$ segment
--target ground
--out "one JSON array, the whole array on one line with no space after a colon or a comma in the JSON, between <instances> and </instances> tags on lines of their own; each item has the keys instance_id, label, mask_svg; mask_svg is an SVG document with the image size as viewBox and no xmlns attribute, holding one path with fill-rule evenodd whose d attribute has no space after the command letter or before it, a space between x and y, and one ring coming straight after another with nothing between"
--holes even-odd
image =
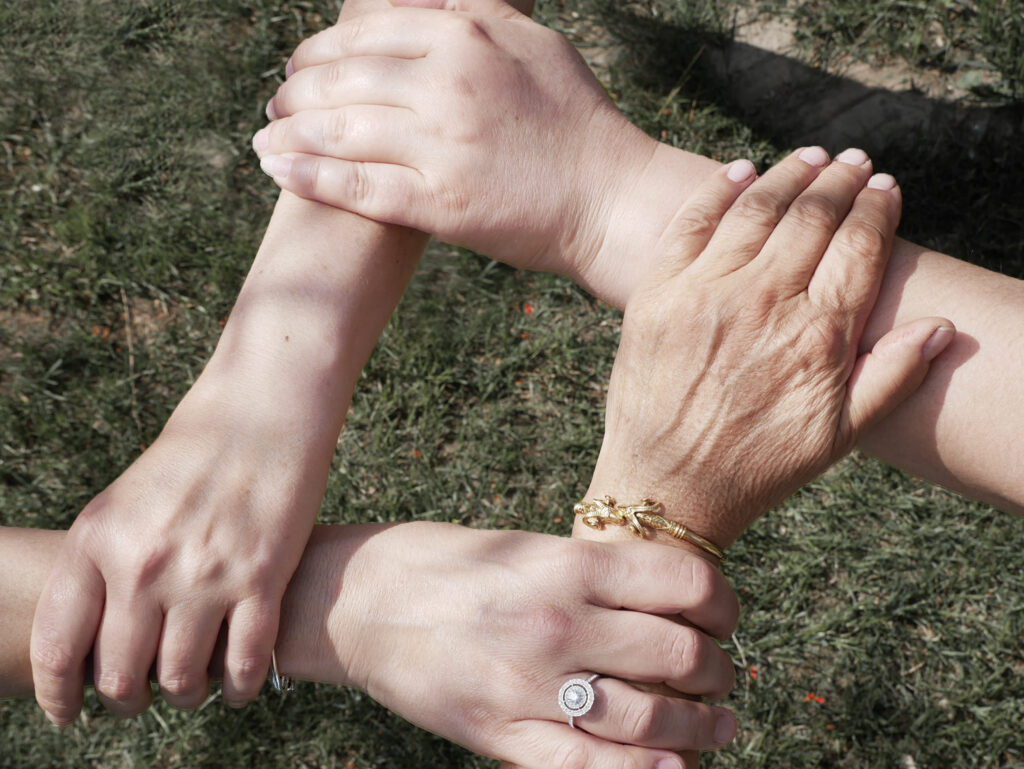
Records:
<instances>
[{"instance_id":1,"label":"ground","mask_svg":"<svg viewBox=\"0 0 1024 769\"><path fill-rule=\"evenodd\" d=\"M254 163L248 144L294 44L337 15L328 2L40 1L0 7L0 192L0 523L62 527L152 439L211 351L269 216L275 191ZM1018 521L856 454L762 519L732 548L726 570L744 606L740 630L727 646L737 662L739 684L728 702L742 723L736 743L704 761L714 767L1024 767L1024 530ZM1024 85L1024 5L1018 0L871 1L547 0L536 16L573 39L628 117L659 139L725 160L746 155L763 168L795 146L814 140L836 152L853 143L870 148L878 168L896 174L905 189L904 236L1019 277L1024 273L1024 143L1020 142ZM445 246L434 245L363 375L339 448L321 518L328 522L428 519L564 533L599 447L604 388L617 340L618 313L559 278L521 273ZM49 728L31 702L0 703L1 767L480 767L492 764L418 731L357 692L307 685L283 699L271 694L240 712L224 708L216 691L197 713L180 713L159 705L127 723L108 717L90 695L82 721L63 733Z\"/></svg>"}]
</instances>

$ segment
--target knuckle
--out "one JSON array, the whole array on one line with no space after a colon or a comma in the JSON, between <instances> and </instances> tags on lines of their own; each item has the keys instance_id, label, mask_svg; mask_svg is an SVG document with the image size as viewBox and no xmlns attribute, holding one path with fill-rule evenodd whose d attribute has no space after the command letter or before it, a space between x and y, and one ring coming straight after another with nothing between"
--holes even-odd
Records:
<instances>
[{"instance_id":1,"label":"knuckle","mask_svg":"<svg viewBox=\"0 0 1024 769\"><path fill-rule=\"evenodd\" d=\"M348 179L349 193L349 198L358 204L367 205L371 200L373 193L373 183L367 170L361 163L356 163L351 166L351 172Z\"/></svg>"},{"instance_id":2,"label":"knuckle","mask_svg":"<svg viewBox=\"0 0 1024 769\"><path fill-rule=\"evenodd\" d=\"M58 678L64 678L74 671L78 662L67 648L55 638L43 636L33 639L30 652L30 658L33 668L41 671L50 676Z\"/></svg>"},{"instance_id":3,"label":"knuckle","mask_svg":"<svg viewBox=\"0 0 1024 769\"><path fill-rule=\"evenodd\" d=\"M845 364L850 350L850 346L846 324L834 313L826 311L822 313L806 326L807 347L819 361L824 362L829 371ZM842 294L838 294L830 300L838 307L842 306Z\"/></svg>"},{"instance_id":4,"label":"knuckle","mask_svg":"<svg viewBox=\"0 0 1024 769\"><path fill-rule=\"evenodd\" d=\"M318 69L313 86L314 95L318 102L323 102L331 99L334 93L342 88L344 75L343 62L335 61L329 65Z\"/></svg>"},{"instance_id":5,"label":"knuckle","mask_svg":"<svg viewBox=\"0 0 1024 769\"><path fill-rule=\"evenodd\" d=\"M674 666L676 677L683 680L687 679L702 669L706 656L699 632L681 626L673 634L668 643L668 654L665 658Z\"/></svg>"},{"instance_id":6,"label":"knuckle","mask_svg":"<svg viewBox=\"0 0 1024 769\"><path fill-rule=\"evenodd\" d=\"M874 223L864 219L853 219L846 222L837 235L839 246L848 252L865 257L877 257L886 253L889 243L889 237Z\"/></svg>"},{"instance_id":7,"label":"knuckle","mask_svg":"<svg viewBox=\"0 0 1024 769\"><path fill-rule=\"evenodd\" d=\"M663 701L651 698L641 698L638 703L629 707L623 717L623 721L630 744L647 745L662 734L666 707Z\"/></svg>"},{"instance_id":8,"label":"knuckle","mask_svg":"<svg viewBox=\"0 0 1024 769\"><path fill-rule=\"evenodd\" d=\"M689 591L694 604L698 606L711 606L720 598L718 587L720 576L711 564L699 557L688 558L689 572L687 581Z\"/></svg>"},{"instance_id":9,"label":"knuckle","mask_svg":"<svg viewBox=\"0 0 1024 769\"><path fill-rule=\"evenodd\" d=\"M331 110L329 117L322 123L320 140L322 147L328 148L337 144L341 144L346 138L349 127L349 122L345 111L340 109Z\"/></svg>"},{"instance_id":10,"label":"knuckle","mask_svg":"<svg viewBox=\"0 0 1024 769\"><path fill-rule=\"evenodd\" d=\"M559 752L556 759L556 766L560 769L588 769L592 761L591 751L588 745L582 742L574 741L570 743L564 743L560 745Z\"/></svg>"},{"instance_id":11,"label":"knuckle","mask_svg":"<svg viewBox=\"0 0 1024 769\"><path fill-rule=\"evenodd\" d=\"M675 237L697 237L705 239L710 239L717 227L718 220L706 206L700 205L689 206L682 211L673 226L673 230L671 234Z\"/></svg>"},{"instance_id":12,"label":"knuckle","mask_svg":"<svg viewBox=\"0 0 1024 769\"><path fill-rule=\"evenodd\" d=\"M266 676L270 663L270 654L252 654L234 658L229 661L227 667L230 674L235 681L248 683L255 679L261 679Z\"/></svg>"},{"instance_id":13,"label":"knuckle","mask_svg":"<svg viewBox=\"0 0 1024 769\"><path fill-rule=\"evenodd\" d=\"M180 697L192 694L201 689L205 678L192 671L175 671L160 676L159 683L161 691L174 697Z\"/></svg>"},{"instance_id":14,"label":"knuckle","mask_svg":"<svg viewBox=\"0 0 1024 769\"><path fill-rule=\"evenodd\" d=\"M826 196L807 193L796 199L788 210L798 221L802 226L822 230L834 231L840 220L840 213L835 203Z\"/></svg>"},{"instance_id":15,"label":"knuckle","mask_svg":"<svg viewBox=\"0 0 1024 769\"><path fill-rule=\"evenodd\" d=\"M522 619L524 635L536 643L539 653L550 655L554 654L570 645L574 636L575 623L571 615L564 610L556 606L546 604L528 609Z\"/></svg>"},{"instance_id":16,"label":"knuckle","mask_svg":"<svg viewBox=\"0 0 1024 769\"><path fill-rule=\"evenodd\" d=\"M479 40L490 41L491 37L484 22L479 18L468 16L457 16L452 19L453 26L453 33L458 37Z\"/></svg>"},{"instance_id":17,"label":"knuckle","mask_svg":"<svg viewBox=\"0 0 1024 769\"><path fill-rule=\"evenodd\" d=\"M756 225L773 228L785 212L786 207L782 201L774 195L761 190L751 189L742 195L733 206L734 210L744 219Z\"/></svg>"},{"instance_id":18,"label":"knuckle","mask_svg":"<svg viewBox=\"0 0 1024 769\"><path fill-rule=\"evenodd\" d=\"M126 702L131 700L136 688L134 676L120 671L102 671L95 681L95 688L97 692L106 698L118 702Z\"/></svg>"}]
</instances>

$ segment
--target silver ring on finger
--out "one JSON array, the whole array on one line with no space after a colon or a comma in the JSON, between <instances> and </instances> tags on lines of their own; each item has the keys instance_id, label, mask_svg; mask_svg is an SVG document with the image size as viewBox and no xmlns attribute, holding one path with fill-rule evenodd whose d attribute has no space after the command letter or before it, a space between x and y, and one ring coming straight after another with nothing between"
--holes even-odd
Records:
<instances>
[{"instance_id":1,"label":"silver ring on finger","mask_svg":"<svg viewBox=\"0 0 1024 769\"><path fill-rule=\"evenodd\" d=\"M595 701L595 693L591 684L600 674L593 674L588 679L576 678L566 681L559 690L558 701L560 708L568 717L570 727L575 728L574 719L582 716L591 710Z\"/></svg>"}]
</instances>

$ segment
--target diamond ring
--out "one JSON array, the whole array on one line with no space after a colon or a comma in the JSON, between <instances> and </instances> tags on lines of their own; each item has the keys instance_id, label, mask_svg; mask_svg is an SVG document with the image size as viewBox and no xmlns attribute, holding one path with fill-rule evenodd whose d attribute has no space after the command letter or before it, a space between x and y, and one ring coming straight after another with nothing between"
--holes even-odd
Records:
<instances>
[{"instance_id":1,"label":"diamond ring","mask_svg":"<svg viewBox=\"0 0 1024 769\"><path fill-rule=\"evenodd\" d=\"M594 674L586 679L575 678L567 681L562 685L558 695L559 706L567 716L570 727L575 728L574 719L583 715L590 711L595 701L595 693L591 684L600 674Z\"/></svg>"}]
</instances>

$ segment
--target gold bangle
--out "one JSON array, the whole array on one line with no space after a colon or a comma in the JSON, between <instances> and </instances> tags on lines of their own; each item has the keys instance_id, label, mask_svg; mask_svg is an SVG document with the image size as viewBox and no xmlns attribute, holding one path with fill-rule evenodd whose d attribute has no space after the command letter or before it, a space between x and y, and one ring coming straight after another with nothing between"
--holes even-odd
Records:
<instances>
[{"instance_id":1,"label":"gold bangle","mask_svg":"<svg viewBox=\"0 0 1024 769\"><path fill-rule=\"evenodd\" d=\"M582 501L573 506L574 514L582 517L584 524L591 528L601 530L606 525L627 526L637 537L644 538L647 530L662 531L677 539L689 542L721 560L725 560L723 550L709 540L691 531L686 527L663 517L662 513L664 509L662 504L646 498L637 504L619 506L613 498L607 495L601 500Z\"/></svg>"}]
</instances>

